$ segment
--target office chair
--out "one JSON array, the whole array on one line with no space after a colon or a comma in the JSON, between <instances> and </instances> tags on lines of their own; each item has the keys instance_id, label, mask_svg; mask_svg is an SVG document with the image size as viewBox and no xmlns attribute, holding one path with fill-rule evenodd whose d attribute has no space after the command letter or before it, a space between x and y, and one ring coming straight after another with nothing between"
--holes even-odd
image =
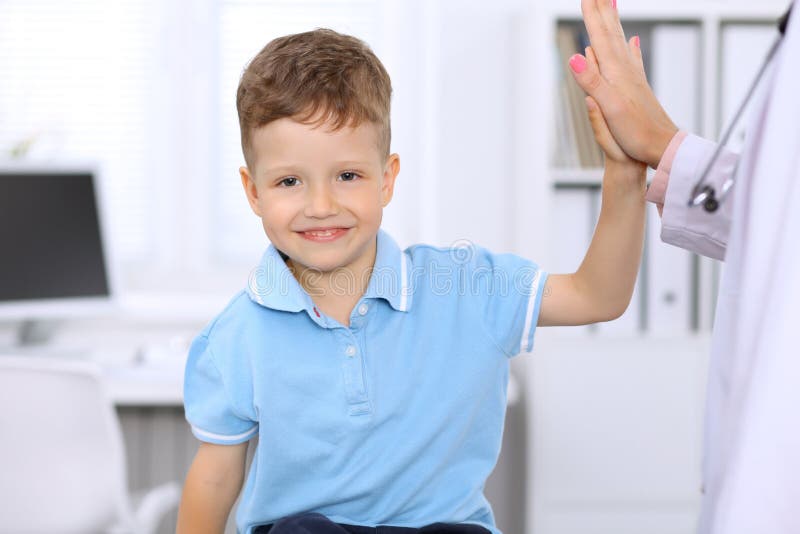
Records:
<instances>
[{"instance_id":1,"label":"office chair","mask_svg":"<svg viewBox=\"0 0 800 534\"><path fill-rule=\"evenodd\" d=\"M126 463L121 429L112 403L105 393L100 368L92 363L49 358L0 356L0 534L76 533L145 534L155 533L164 514L176 506L180 497L180 486L170 483L151 489L134 502L127 488Z\"/></svg>"}]
</instances>

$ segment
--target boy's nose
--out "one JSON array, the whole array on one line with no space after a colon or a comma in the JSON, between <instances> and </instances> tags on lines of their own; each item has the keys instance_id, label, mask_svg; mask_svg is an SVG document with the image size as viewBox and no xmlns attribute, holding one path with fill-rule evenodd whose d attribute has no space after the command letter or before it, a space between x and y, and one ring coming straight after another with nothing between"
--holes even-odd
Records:
<instances>
[{"instance_id":1,"label":"boy's nose","mask_svg":"<svg viewBox=\"0 0 800 534\"><path fill-rule=\"evenodd\" d=\"M306 202L304 215L307 217L322 218L337 214L338 210L334 196L328 187L320 187L310 188Z\"/></svg>"}]
</instances>

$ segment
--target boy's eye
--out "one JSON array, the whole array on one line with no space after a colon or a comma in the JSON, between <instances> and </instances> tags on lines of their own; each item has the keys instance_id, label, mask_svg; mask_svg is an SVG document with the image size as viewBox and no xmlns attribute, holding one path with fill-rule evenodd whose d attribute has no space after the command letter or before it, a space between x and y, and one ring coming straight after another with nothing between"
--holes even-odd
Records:
<instances>
[{"instance_id":1,"label":"boy's eye","mask_svg":"<svg viewBox=\"0 0 800 534\"><path fill-rule=\"evenodd\" d=\"M344 181L350 181L355 180L358 176L358 174L354 172L348 171L340 174L340 176L343 180Z\"/></svg>"},{"instance_id":2,"label":"boy's eye","mask_svg":"<svg viewBox=\"0 0 800 534\"><path fill-rule=\"evenodd\" d=\"M279 182L279 185L284 185L288 187L291 187L297 184L297 178L293 177L288 177L283 179Z\"/></svg>"}]
</instances>

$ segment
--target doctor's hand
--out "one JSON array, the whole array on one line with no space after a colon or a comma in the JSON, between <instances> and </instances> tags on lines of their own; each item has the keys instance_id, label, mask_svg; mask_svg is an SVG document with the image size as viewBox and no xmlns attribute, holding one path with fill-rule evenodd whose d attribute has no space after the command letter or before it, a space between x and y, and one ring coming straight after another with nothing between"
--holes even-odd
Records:
<instances>
[{"instance_id":1,"label":"doctor's hand","mask_svg":"<svg viewBox=\"0 0 800 534\"><path fill-rule=\"evenodd\" d=\"M616 7L616 0L582 0L581 5L584 21L592 46L586 49L586 55L575 54L570 60L570 68L579 86L597 102L612 134L624 151L631 157L656 168L664 152L678 129L661 106L648 84L644 69L638 36L626 42Z\"/></svg>"}]
</instances>

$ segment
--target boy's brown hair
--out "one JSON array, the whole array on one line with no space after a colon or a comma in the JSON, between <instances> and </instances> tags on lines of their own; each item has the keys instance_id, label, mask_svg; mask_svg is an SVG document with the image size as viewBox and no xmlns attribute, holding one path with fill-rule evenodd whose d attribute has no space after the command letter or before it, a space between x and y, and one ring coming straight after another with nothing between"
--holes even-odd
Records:
<instances>
[{"instance_id":1,"label":"boy's brown hair","mask_svg":"<svg viewBox=\"0 0 800 534\"><path fill-rule=\"evenodd\" d=\"M252 164L251 144L253 131L278 119L289 117L302 123L320 125L329 121L334 130L347 126L356 127L366 120L378 126L378 148L385 157L389 155L391 135L390 128L390 113L391 83L388 73L366 43L354 37L341 34L329 29L317 29L312 31L279 37L268 43L249 63L241 77L237 92L237 103L243 152L248 165Z\"/></svg>"}]
</instances>

